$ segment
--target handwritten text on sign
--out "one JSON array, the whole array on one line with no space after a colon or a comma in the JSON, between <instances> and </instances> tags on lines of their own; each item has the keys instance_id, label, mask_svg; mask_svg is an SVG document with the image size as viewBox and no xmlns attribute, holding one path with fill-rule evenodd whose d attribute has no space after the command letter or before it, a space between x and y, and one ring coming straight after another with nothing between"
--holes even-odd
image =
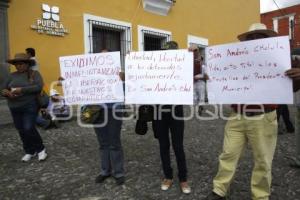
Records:
<instances>
[{"instance_id":1,"label":"handwritten text on sign","mask_svg":"<svg viewBox=\"0 0 300 200\"><path fill-rule=\"evenodd\" d=\"M263 39L223 45L213 46L206 49L207 71L209 78L207 85L209 103L214 104L289 104L293 102L292 85L292 81L284 75L284 72L290 68L290 49L288 37L284 36L285 37L279 37Z\"/></svg>"},{"instance_id":2,"label":"handwritten text on sign","mask_svg":"<svg viewBox=\"0 0 300 200\"><path fill-rule=\"evenodd\" d=\"M125 102L129 104L193 104L193 54L185 50L169 50L167 51L158 51L136 52L132 52L126 56L125 76L126 84L126 93Z\"/></svg>"},{"instance_id":3,"label":"handwritten text on sign","mask_svg":"<svg viewBox=\"0 0 300 200\"><path fill-rule=\"evenodd\" d=\"M61 76L64 77L65 81L63 81L63 87L66 103L70 105L79 104L95 104L99 103L124 102L124 96L122 82L119 77L119 72L121 71L120 62L120 52L110 52L108 53L102 53L72 56L60 57Z\"/></svg>"}]
</instances>

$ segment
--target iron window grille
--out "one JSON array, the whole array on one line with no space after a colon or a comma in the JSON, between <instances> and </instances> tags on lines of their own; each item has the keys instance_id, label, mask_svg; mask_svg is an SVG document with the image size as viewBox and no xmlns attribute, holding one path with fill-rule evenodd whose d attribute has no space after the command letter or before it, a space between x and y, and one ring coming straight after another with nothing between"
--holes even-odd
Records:
<instances>
[{"instance_id":1,"label":"iron window grille","mask_svg":"<svg viewBox=\"0 0 300 200\"><path fill-rule=\"evenodd\" d=\"M88 20L89 27L89 31L88 35L89 39L89 53L98 53L102 51L100 50L106 49L110 51L120 51L121 60L121 64L122 68L124 68L125 62L125 57L127 52L130 51L131 45L131 28L126 26L118 25L110 23L100 21L92 20Z\"/></svg>"},{"instance_id":2,"label":"iron window grille","mask_svg":"<svg viewBox=\"0 0 300 200\"><path fill-rule=\"evenodd\" d=\"M169 34L147 30L142 29L144 30L141 31L143 35L143 45L144 51L159 50L160 50L165 43L169 41L170 41L171 37Z\"/></svg>"}]
</instances>

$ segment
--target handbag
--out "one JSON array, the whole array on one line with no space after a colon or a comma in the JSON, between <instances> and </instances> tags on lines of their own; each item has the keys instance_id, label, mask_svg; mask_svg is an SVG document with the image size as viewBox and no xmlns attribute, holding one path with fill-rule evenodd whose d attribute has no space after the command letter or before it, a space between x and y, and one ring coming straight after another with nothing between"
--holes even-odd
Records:
<instances>
[{"instance_id":1,"label":"handbag","mask_svg":"<svg viewBox=\"0 0 300 200\"><path fill-rule=\"evenodd\" d=\"M138 114L137 119L139 120L148 122L153 120L154 116L154 109L153 105L142 105L140 106L139 106L138 110Z\"/></svg>"},{"instance_id":2,"label":"handbag","mask_svg":"<svg viewBox=\"0 0 300 200\"><path fill-rule=\"evenodd\" d=\"M80 117L81 122L85 123L86 124L94 124L103 122L104 118L104 111L103 107L102 107L98 105L86 105L82 107L81 106Z\"/></svg>"},{"instance_id":3,"label":"handbag","mask_svg":"<svg viewBox=\"0 0 300 200\"><path fill-rule=\"evenodd\" d=\"M148 125L146 121L138 120L137 119L135 129L135 133L139 135L145 135L147 133L148 129Z\"/></svg>"},{"instance_id":4,"label":"handbag","mask_svg":"<svg viewBox=\"0 0 300 200\"><path fill-rule=\"evenodd\" d=\"M50 98L48 94L43 90L37 95L37 103L40 109L41 108L47 108L49 104Z\"/></svg>"},{"instance_id":5,"label":"handbag","mask_svg":"<svg viewBox=\"0 0 300 200\"><path fill-rule=\"evenodd\" d=\"M36 97L38 106L40 108L47 108L49 104L50 98L49 96L43 88L41 91L41 92L38 93ZM29 70L29 82L32 83L34 82L34 77L36 72L33 70Z\"/></svg>"}]
</instances>

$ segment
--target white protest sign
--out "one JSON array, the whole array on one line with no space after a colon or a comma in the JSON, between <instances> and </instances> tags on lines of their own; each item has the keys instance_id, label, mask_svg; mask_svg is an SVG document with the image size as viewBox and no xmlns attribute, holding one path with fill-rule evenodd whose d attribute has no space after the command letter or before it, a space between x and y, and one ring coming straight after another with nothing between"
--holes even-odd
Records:
<instances>
[{"instance_id":1,"label":"white protest sign","mask_svg":"<svg viewBox=\"0 0 300 200\"><path fill-rule=\"evenodd\" d=\"M230 44L221 45L208 47L206 50L206 58L207 64L206 71L209 77L207 84L208 98L210 104L293 104L293 98L292 81L288 77L284 75L285 71L291 68L289 38L285 36L283 37L275 37Z\"/></svg>"},{"instance_id":2,"label":"white protest sign","mask_svg":"<svg viewBox=\"0 0 300 200\"><path fill-rule=\"evenodd\" d=\"M126 82L125 91L125 103L130 104L172 104L176 105L193 104L193 54L185 50L169 50L167 51L156 51L132 52L126 56L125 67L125 78Z\"/></svg>"},{"instance_id":3,"label":"white protest sign","mask_svg":"<svg viewBox=\"0 0 300 200\"><path fill-rule=\"evenodd\" d=\"M93 104L102 103L123 102L124 98L123 85L121 79L120 81L119 72L121 71L120 58L120 52L109 52L103 53L81 55L67 56L59 58L61 72L61 76L65 79L63 82L63 88L66 104L70 105L81 104Z\"/></svg>"}]
</instances>

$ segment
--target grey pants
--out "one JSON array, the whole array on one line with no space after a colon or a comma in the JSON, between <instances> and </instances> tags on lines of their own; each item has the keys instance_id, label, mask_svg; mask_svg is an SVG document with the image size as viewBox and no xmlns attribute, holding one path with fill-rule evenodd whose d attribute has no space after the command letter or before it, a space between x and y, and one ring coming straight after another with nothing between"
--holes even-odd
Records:
<instances>
[{"instance_id":1,"label":"grey pants","mask_svg":"<svg viewBox=\"0 0 300 200\"><path fill-rule=\"evenodd\" d=\"M117 178L124 176L124 167L123 169L124 161L123 152L122 148L120 135L121 131L122 121L114 118L112 114L112 109L108 108L106 117L108 117L107 124L103 127L99 127L95 128L95 133L96 133L100 148L101 171L100 174L104 176L112 175Z\"/></svg>"}]
</instances>

